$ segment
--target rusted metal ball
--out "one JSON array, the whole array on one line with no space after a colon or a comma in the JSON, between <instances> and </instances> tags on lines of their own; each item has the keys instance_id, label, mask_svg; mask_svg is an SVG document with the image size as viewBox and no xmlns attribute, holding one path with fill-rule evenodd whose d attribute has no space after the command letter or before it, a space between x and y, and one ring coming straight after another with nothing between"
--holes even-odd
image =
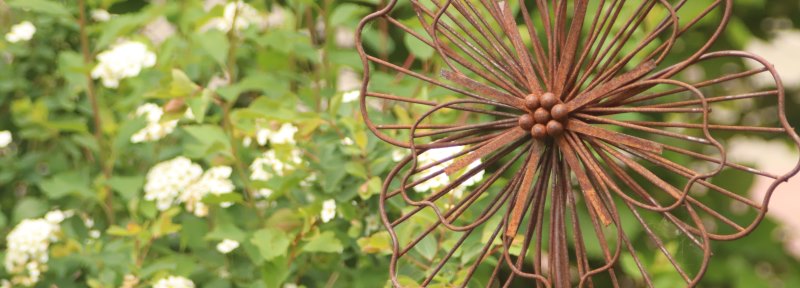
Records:
<instances>
[{"instance_id":1,"label":"rusted metal ball","mask_svg":"<svg viewBox=\"0 0 800 288\"><path fill-rule=\"evenodd\" d=\"M546 126L546 130L547 134L553 137L557 137L562 135L564 133L564 129L563 125L559 122L554 120L552 120L548 122Z\"/></svg>"},{"instance_id":2,"label":"rusted metal ball","mask_svg":"<svg viewBox=\"0 0 800 288\"><path fill-rule=\"evenodd\" d=\"M533 114L533 118L535 122L541 124L545 124L552 119L550 113L547 109L541 107L536 110L535 110Z\"/></svg>"},{"instance_id":3,"label":"rusted metal ball","mask_svg":"<svg viewBox=\"0 0 800 288\"><path fill-rule=\"evenodd\" d=\"M524 102L525 106L531 111L535 111L536 109L540 107L539 98L539 97L533 94L530 94L525 97Z\"/></svg>"},{"instance_id":4,"label":"rusted metal ball","mask_svg":"<svg viewBox=\"0 0 800 288\"><path fill-rule=\"evenodd\" d=\"M539 100L541 106L547 109L550 109L561 101L557 98L555 94L548 92L542 95Z\"/></svg>"},{"instance_id":5,"label":"rusted metal ball","mask_svg":"<svg viewBox=\"0 0 800 288\"><path fill-rule=\"evenodd\" d=\"M531 135L536 139L543 139L547 137L547 129L545 125L541 124L536 124L532 127L531 131Z\"/></svg>"},{"instance_id":6,"label":"rusted metal ball","mask_svg":"<svg viewBox=\"0 0 800 288\"><path fill-rule=\"evenodd\" d=\"M518 120L519 126L520 127L524 130L529 130L536 124L533 118L534 117L529 114L525 114L521 116L520 116Z\"/></svg>"},{"instance_id":7,"label":"rusted metal ball","mask_svg":"<svg viewBox=\"0 0 800 288\"><path fill-rule=\"evenodd\" d=\"M550 113L553 118L557 120L562 121L566 119L568 115L568 111L566 105L564 104L558 103L560 104L557 104L551 108Z\"/></svg>"}]
</instances>

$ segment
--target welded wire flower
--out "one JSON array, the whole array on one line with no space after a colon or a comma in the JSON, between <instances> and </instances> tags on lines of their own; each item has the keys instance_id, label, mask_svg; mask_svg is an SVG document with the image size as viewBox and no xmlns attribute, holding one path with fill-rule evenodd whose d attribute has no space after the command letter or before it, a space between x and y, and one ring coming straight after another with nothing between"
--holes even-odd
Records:
<instances>
[{"instance_id":1,"label":"welded wire flower","mask_svg":"<svg viewBox=\"0 0 800 288\"><path fill-rule=\"evenodd\" d=\"M764 217L772 190L800 170L798 165L789 171L765 171L734 161L725 148L735 139L782 139L798 147L800 139L785 119L783 86L773 67L762 58L740 51L707 52L724 28L732 9L732 0L551 1L441 0L394 0L362 21L358 33L358 48L364 63L364 85L361 92L361 110L368 126L378 138L410 151L385 180L380 200L382 216L392 240L391 276L394 286L507 287L517 281L548 287L619 287L623 277L653 287L659 279L678 279L694 287L706 270L711 254L711 240L734 240L751 232ZM391 63L384 44L362 45L363 35L381 30L387 35L400 36L421 55L427 50L433 56L426 61L416 61L413 54L403 63ZM773 182L763 199L752 200L746 194L749 185L723 179L767 179ZM770 75L775 84L764 91L753 86L752 78Z\"/></svg>"}]
</instances>

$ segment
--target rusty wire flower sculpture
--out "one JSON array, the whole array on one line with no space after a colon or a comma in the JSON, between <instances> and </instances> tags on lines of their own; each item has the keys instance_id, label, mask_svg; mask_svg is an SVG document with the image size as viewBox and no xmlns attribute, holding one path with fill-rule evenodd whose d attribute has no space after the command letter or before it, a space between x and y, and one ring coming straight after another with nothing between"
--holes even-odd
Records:
<instances>
[{"instance_id":1,"label":"rusty wire flower sculpture","mask_svg":"<svg viewBox=\"0 0 800 288\"><path fill-rule=\"evenodd\" d=\"M800 166L779 173L761 170L730 160L724 139L735 137L783 138L797 145L800 139L784 116L784 90L774 68L761 57L738 51L707 52L723 30L731 12L732 0L551 1L443 0L394 0L362 21L357 34L365 75L360 102L365 122L378 138L411 151L386 178L380 200L383 220L394 243L390 272L394 286L467 286L474 279L492 279L480 286L510 285L515 281L533 281L540 287L591 287L603 282L618 288L622 272L654 287L653 275L671 274L693 287L708 268L711 240L733 240L750 233L764 217L772 190L800 170ZM363 32L377 28L409 38L435 51L433 61L392 63L370 54L361 42ZM774 181L762 202L744 196L746 188L715 180L720 174L759 177ZM717 28L704 39L682 39L701 24ZM766 75L772 76L775 85L764 91L752 87L750 79ZM667 64L668 55L679 50L687 56L680 61ZM720 69L706 73L698 65L710 62ZM645 235L646 243L632 243L632 234ZM435 72L429 63L440 63L444 69ZM744 61L757 69L742 70ZM692 53L684 52L691 47L700 47ZM735 125L742 114L744 125ZM398 18L413 13L412 19ZM392 110L397 117L385 115Z\"/></svg>"}]
</instances>

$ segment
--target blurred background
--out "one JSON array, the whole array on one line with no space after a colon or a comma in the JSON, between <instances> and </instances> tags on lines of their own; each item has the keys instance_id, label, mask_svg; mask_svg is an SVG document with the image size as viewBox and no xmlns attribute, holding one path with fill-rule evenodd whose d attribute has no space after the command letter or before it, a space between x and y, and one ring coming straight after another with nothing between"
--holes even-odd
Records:
<instances>
[{"instance_id":1,"label":"blurred background","mask_svg":"<svg viewBox=\"0 0 800 288\"><path fill-rule=\"evenodd\" d=\"M385 0L301 0L229 1L220 0L132 1L100 0L0 0L0 117L0 257L4 259L0 287L388 287L389 240L378 215L378 196L384 176L406 153L376 139L363 124L357 110L362 65L355 49L355 29L360 19L384 4ZM775 192L766 221L748 237L732 242L713 242L714 255L701 287L800 287L800 179L795 178ZM775 64L787 89L786 113L795 128L800 124L800 2L793 0L734 0L733 18L711 51L736 49L757 53ZM730 148L735 158L763 169L788 170L798 162L797 149L782 139L743 139ZM364 33L364 46L398 64L426 53L416 42L375 28ZM733 175L724 180L758 200L770 183ZM680 287L683 280L654 274L657 287ZM701 40L716 27L709 26L684 37L688 42ZM433 287L454 287L457 275L444 275ZM631 272L624 285L639 288L643 281ZM630 236L646 250L644 232ZM739 111L731 121L742 122L748 111ZM418 58L419 65L442 65ZM686 50L669 57L685 57ZM708 64L707 71L721 68ZM756 80L745 85L763 85Z\"/></svg>"}]
</instances>

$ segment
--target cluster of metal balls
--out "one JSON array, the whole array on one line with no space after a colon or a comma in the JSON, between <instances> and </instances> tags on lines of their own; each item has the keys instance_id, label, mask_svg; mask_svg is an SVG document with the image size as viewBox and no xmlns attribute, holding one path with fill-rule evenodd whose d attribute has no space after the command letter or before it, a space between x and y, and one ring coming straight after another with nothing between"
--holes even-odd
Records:
<instances>
[{"instance_id":1,"label":"cluster of metal balls","mask_svg":"<svg viewBox=\"0 0 800 288\"><path fill-rule=\"evenodd\" d=\"M537 139L545 139L548 137L556 137L561 136L564 132L564 127L569 113L565 104L553 93L548 92L540 95L529 94L524 100L527 109L527 113L519 117L519 127L530 132L533 137Z\"/></svg>"}]
</instances>

